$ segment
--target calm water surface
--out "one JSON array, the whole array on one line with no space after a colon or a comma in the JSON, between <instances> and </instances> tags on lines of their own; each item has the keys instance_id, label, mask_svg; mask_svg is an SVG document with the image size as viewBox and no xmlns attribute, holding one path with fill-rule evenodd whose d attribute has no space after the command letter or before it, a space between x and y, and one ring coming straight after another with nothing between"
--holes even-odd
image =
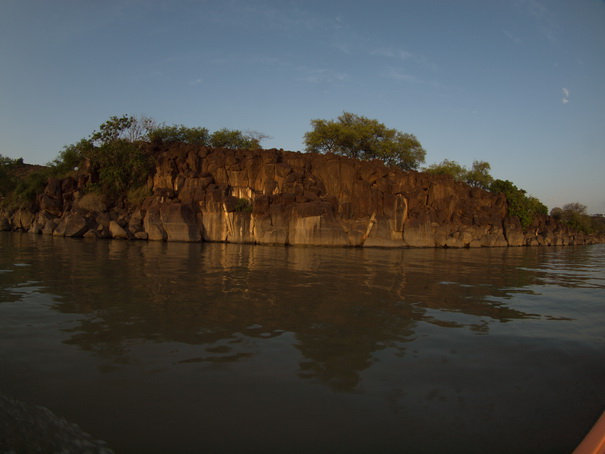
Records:
<instances>
[{"instance_id":1,"label":"calm water surface","mask_svg":"<svg viewBox=\"0 0 605 454\"><path fill-rule=\"evenodd\" d=\"M0 232L0 392L22 401L44 406L109 444L116 452L387 453L394 452L535 453L570 453L605 408L605 245L557 248L436 249L407 250L295 248L218 244L189 244L78 240Z\"/></svg>"}]
</instances>

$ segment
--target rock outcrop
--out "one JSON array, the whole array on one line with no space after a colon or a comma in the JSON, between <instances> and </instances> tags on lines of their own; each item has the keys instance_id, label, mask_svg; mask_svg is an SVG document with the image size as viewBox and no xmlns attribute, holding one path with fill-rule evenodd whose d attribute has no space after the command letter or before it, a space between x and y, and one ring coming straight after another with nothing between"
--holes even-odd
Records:
<instances>
[{"instance_id":1,"label":"rock outcrop","mask_svg":"<svg viewBox=\"0 0 605 454\"><path fill-rule=\"evenodd\" d=\"M0 218L0 228L71 237L136 239L195 242L203 241L291 245L375 247L478 247L583 244L603 241L603 239L573 232L547 216L537 219L528 231L523 230L518 219L507 217L507 198L455 181L449 176L439 176L390 168L378 161L360 161L334 155L305 154L274 149L247 151L208 148L179 144L168 147L151 148L157 163L148 183L150 194L139 207L108 207L102 203L83 202L84 186L94 177L85 173L62 180L50 179L34 210L18 210L9 217Z\"/></svg>"}]
</instances>

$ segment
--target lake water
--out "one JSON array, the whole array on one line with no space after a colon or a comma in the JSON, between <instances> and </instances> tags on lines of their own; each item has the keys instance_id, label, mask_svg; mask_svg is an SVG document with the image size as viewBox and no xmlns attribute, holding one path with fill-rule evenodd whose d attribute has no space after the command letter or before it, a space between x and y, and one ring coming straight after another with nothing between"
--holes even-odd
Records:
<instances>
[{"instance_id":1,"label":"lake water","mask_svg":"<svg viewBox=\"0 0 605 454\"><path fill-rule=\"evenodd\" d=\"M436 249L354 249L277 247L227 244L193 244L80 240L0 232L0 391L12 398L44 407L74 423L118 452L353 453L487 453L570 453L605 408L605 245L550 248Z\"/></svg>"}]
</instances>

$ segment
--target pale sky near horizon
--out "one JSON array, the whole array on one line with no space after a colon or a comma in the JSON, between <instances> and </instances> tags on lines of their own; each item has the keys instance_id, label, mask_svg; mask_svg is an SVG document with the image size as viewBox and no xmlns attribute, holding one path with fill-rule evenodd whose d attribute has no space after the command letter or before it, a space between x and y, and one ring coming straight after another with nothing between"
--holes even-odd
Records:
<instances>
[{"instance_id":1,"label":"pale sky near horizon","mask_svg":"<svg viewBox=\"0 0 605 454\"><path fill-rule=\"evenodd\" d=\"M426 166L449 158L469 167L475 159L490 162L493 177L510 180L551 208L575 201L588 206L589 213L605 213L605 0L283 0L0 0L0 154L39 165L53 160L63 147L89 135L112 115L146 115L167 124L260 131L272 137L262 146L304 151L303 134L310 130L310 119L334 119L345 111L379 120L387 126L416 135L427 151Z\"/></svg>"}]
</instances>

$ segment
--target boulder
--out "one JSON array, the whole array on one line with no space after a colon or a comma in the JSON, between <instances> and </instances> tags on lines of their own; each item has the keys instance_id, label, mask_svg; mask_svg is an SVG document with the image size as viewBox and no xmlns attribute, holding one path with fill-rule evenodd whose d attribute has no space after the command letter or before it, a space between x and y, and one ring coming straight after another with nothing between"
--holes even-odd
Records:
<instances>
[{"instance_id":1,"label":"boulder","mask_svg":"<svg viewBox=\"0 0 605 454\"><path fill-rule=\"evenodd\" d=\"M89 226L86 219L82 216L77 213L71 213L64 218L57 226L55 230L53 231L53 235L57 236L74 237L82 237L84 233L89 230Z\"/></svg>"},{"instance_id":2,"label":"boulder","mask_svg":"<svg viewBox=\"0 0 605 454\"><path fill-rule=\"evenodd\" d=\"M52 198L45 193L38 196L38 203L41 210L50 214L58 217L62 215L63 211L63 203L62 199L58 199Z\"/></svg>"},{"instance_id":3,"label":"boulder","mask_svg":"<svg viewBox=\"0 0 605 454\"><path fill-rule=\"evenodd\" d=\"M148 240L155 240L164 241L167 239L167 235L162 225L159 206L155 205L147 209L143 222L144 230L148 236Z\"/></svg>"},{"instance_id":4,"label":"boulder","mask_svg":"<svg viewBox=\"0 0 605 454\"><path fill-rule=\"evenodd\" d=\"M525 235L523 229L519 220L517 217L506 217L503 222L503 230L506 241L509 246L520 246L525 245Z\"/></svg>"},{"instance_id":5,"label":"boulder","mask_svg":"<svg viewBox=\"0 0 605 454\"><path fill-rule=\"evenodd\" d=\"M52 235L57 227L57 223L53 220L49 220L45 225L41 233L45 235Z\"/></svg>"},{"instance_id":6,"label":"boulder","mask_svg":"<svg viewBox=\"0 0 605 454\"><path fill-rule=\"evenodd\" d=\"M117 239L128 239L128 236L129 237L127 232L118 222L114 221L110 221L109 226L109 231L112 238Z\"/></svg>"},{"instance_id":7,"label":"boulder","mask_svg":"<svg viewBox=\"0 0 605 454\"><path fill-rule=\"evenodd\" d=\"M97 239L101 237L101 235L97 229L89 229L83 236L84 238L93 239Z\"/></svg>"},{"instance_id":8,"label":"boulder","mask_svg":"<svg viewBox=\"0 0 605 454\"><path fill-rule=\"evenodd\" d=\"M32 212L26 209L18 209L13 215L11 219L12 230L16 230L29 231L30 228L34 220L35 216Z\"/></svg>"},{"instance_id":9,"label":"boulder","mask_svg":"<svg viewBox=\"0 0 605 454\"><path fill-rule=\"evenodd\" d=\"M148 235L146 232L142 231L141 232L137 232L134 234L134 238L140 240L148 240Z\"/></svg>"}]
</instances>

